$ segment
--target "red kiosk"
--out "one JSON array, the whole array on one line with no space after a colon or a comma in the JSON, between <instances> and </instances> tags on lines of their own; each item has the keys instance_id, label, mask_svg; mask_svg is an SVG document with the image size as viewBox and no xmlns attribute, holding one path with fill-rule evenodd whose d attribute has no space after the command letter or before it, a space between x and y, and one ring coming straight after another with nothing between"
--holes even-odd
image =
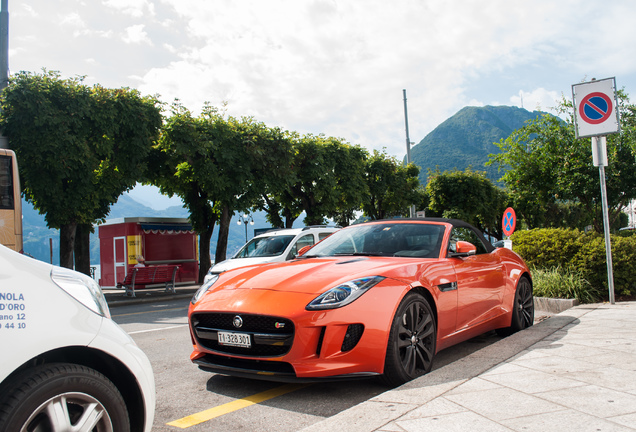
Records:
<instances>
[{"instance_id":1,"label":"red kiosk","mask_svg":"<svg viewBox=\"0 0 636 432\"><path fill-rule=\"evenodd\" d=\"M100 285L105 288L111 288L116 287L118 283L122 282L138 263L138 257L144 257L145 265L150 267L169 264L179 266L175 279L175 285L197 284L199 268L197 236L187 218L132 217L111 220L99 226L101 277L99 281Z\"/></svg>"}]
</instances>

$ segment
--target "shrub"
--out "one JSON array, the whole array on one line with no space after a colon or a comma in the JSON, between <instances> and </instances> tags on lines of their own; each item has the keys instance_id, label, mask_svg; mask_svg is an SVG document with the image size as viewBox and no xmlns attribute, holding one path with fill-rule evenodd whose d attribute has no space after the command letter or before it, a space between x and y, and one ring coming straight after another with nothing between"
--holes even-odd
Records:
<instances>
[{"instance_id":1,"label":"shrub","mask_svg":"<svg viewBox=\"0 0 636 432\"><path fill-rule=\"evenodd\" d=\"M608 289L605 244L604 237L595 232L586 234L574 229L534 229L515 232L511 237L514 250L523 257L529 267L542 270L559 269L569 272L573 272L581 276L589 282L591 288L599 292L607 293ZM611 235L614 284L616 294L631 295L636 293L636 236L625 237L616 235Z\"/></svg>"}]
</instances>

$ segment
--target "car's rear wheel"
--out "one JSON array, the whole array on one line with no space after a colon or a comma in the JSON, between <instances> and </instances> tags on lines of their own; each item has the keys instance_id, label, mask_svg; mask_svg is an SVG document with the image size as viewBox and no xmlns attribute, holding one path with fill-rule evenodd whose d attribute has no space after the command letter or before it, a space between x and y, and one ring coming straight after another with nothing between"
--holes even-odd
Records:
<instances>
[{"instance_id":1,"label":"car's rear wheel","mask_svg":"<svg viewBox=\"0 0 636 432\"><path fill-rule=\"evenodd\" d=\"M23 372L12 379L0 404L0 430L7 432L44 431L62 431L111 432L115 431L129 432L130 428L127 408L121 394L108 378L93 369L78 365L57 363L39 366Z\"/></svg>"},{"instance_id":2,"label":"car's rear wheel","mask_svg":"<svg viewBox=\"0 0 636 432\"><path fill-rule=\"evenodd\" d=\"M392 321L386 355L384 371L382 379L385 383L391 386L397 386L427 373L431 370L436 346L436 324L434 315L428 301L420 294L412 292L404 297Z\"/></svg>"},{"instance_id":3,"label":"car's rear wheel","mask_svg":"<svg viewBox=\"0 0 636 432\"><path fill-rule=\"evenodd\" d=\"M496 332L501 336L507 336L529 327L533 325L534 319L534 305L532 285L527 277L522 277L518 283L515 295L513 306L511 323L510 327L499 329Z\"/></svg>"}]
</instances>

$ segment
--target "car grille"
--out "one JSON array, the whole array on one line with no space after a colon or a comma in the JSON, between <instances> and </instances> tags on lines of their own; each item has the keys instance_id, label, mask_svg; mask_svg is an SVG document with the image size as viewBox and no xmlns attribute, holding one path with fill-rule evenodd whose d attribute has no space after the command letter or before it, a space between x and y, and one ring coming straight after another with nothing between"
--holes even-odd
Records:
<instances>
[{"instance_id":1,"label":"car grille","mask_svg":"<svg viewBox=\"0 0 636 432\"><path fill-rule=\"evenodd\" d=\"M272 316L248 314L224 313L196 313L191 316L191 322L197 342L202 346L210 350L230 354L236 354L248 356L269 357L281 356L287 353L291 348L294 336L294 325L291 320ZM251 341L251 348L222 345L218 343L217 331L224 331L249 334ZM242 325L239 329L232 324L238 315L242 319Z\"/></svg>"}]
</instances>

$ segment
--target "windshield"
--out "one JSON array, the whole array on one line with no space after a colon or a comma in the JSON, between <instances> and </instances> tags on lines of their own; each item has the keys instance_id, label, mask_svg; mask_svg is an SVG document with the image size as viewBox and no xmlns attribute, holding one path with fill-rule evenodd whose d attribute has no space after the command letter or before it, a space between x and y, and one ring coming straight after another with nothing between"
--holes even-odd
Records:
<instances>
[{"instance_id":1,"label":"windshield","mask_svg":"<svg viewBox=\"0 0 636 432\"><path fill-rule=\"evenodd\" d=\"M354 255L411 257L428 258L438 258L445 230L444 225L425 223L382 223L380 224L366 224L353 226L340 230L313 247L304 257Z\"/></svg>"},{"instance_id":2,"label":"windshield","mask_svg":"<svg viewBox=\"0 0 636 432\"><path fill-rule=\"evenodd\" d=\"M295 236L293 235L285 235L283 236L272 236L256 238L253 239L240 249L238 253L233 258L271 257L281 255Z\"/></svg>"}]
</instances>

